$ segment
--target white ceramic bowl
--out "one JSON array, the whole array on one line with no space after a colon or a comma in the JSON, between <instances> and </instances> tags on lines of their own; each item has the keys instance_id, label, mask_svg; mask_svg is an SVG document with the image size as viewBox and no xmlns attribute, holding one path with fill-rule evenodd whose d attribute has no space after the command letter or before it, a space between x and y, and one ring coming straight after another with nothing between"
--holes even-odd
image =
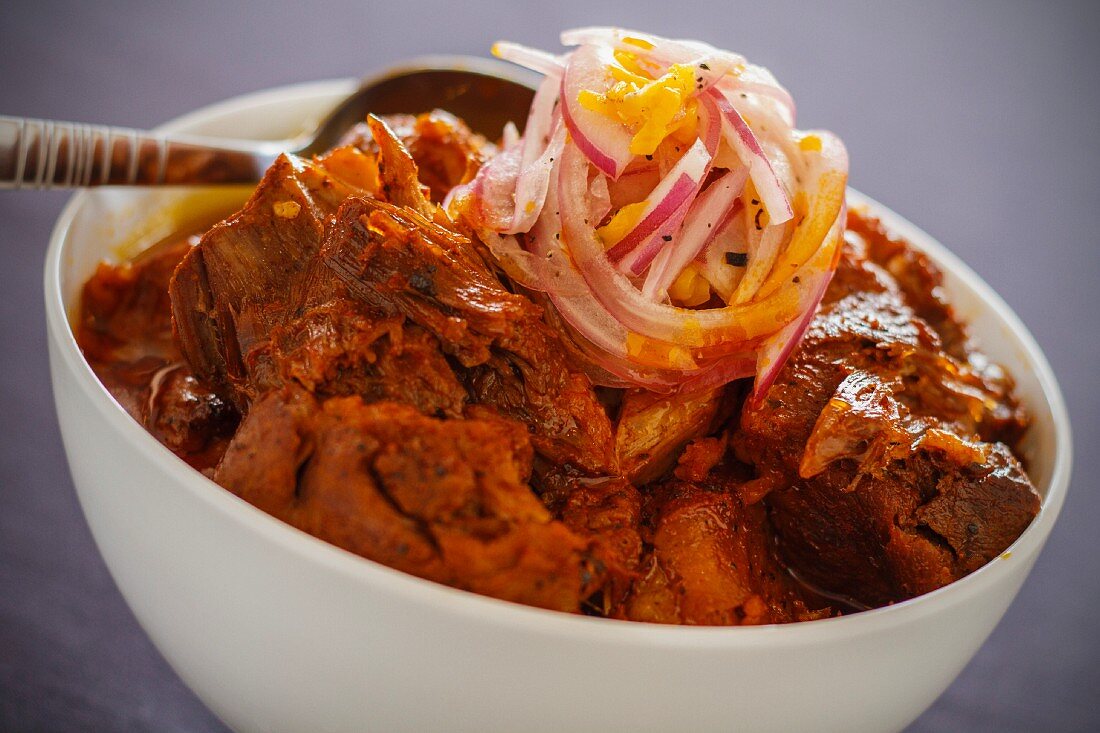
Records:
<instances>
[{"instance_id":1,"label":"white ceramic bowl","mask_svg":"<svg viewBox=\"0 0 1100 733\"><path fill-rule=\"evenodd\" d=\"M680 628L579 617L519 606L436 585L361 559L287 526L230 494L184 464L131 420L98 381L77 348L67 317L96 262L137 231L154 240L151 213L179 203L179 192L99 190L77 194L63 212L52 236L45 273L51 370L60 423L74 482L92 532L117 584L143 627L179 675L222 720L238 731L527 731L898 730L919 715L949 685L996 625L1027 575L1054 524L1067 490L1071 461L1070 429L1062 398L1046 359L1017 317L971 270L932 238L882 206L868 202L883 219L932 256L947 271L949 296L993 357L1009 367L1035 423L1025 443L1033 477L1045 497L1040 515L1005 555L957 583L908 602L852 616L792 625L748 628ZM286 136L352 89L352 81L335 81L287 87L222 103L179 119L163 129L220 135Z\"/></svg>"}]
</instances>

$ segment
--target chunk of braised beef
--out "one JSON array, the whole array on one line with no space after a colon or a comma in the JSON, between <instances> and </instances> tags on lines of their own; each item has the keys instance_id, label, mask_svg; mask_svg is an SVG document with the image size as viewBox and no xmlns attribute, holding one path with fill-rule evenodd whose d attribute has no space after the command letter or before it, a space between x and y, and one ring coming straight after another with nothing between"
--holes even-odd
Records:
<instances>
[{"instance_id":1,"label":"chunk of braised beef","mask_svg":"<svg viewBox=\"0 0 1100 733\"><path fill-rule=\"evenodd\" d=\"M283 383L299 385L320 397L357 395L369 402L387 400L411 404L427 415L457 417L462 415L469 396L442 351L436 338L418 326L395 316L371 316L350 299L334 296L325 303L307 308L302 315L277 330L273 336L274 356Z\"/></svg>"},{"instance_id":2,"label":"chunk of braised beef","mask_svg":"<svg viewBox=\"0 0 1100 733\"><path fill-rule=\"evenodd\" d=\"M462 120L443 110L436 110L418 115L388 115L382 118L409 151L419 171L419 180L428 187L433 201L439 204L454 186L471 181L480 167L496 149L481 136L471 131ZM340 145L350 145L372 154L377 153L380 147L369 125L364 122L353 127L341 141Z\"/></svg>"},{"instance_id":3,"label":"chunk of braised beef","mask_svg":"<svg viewBox=\"0 0 1100 733\"><path fill-rule=\"evenodd\" d=\"M508 291L463 236L434 223L414 211L371 198L353 197L340 208L320 259L336 276L351 297L373 312L403 318L436 337L443 351L462 368L457 370L473 401L487 405L527 426L536 450L553 462L576 465L592 473L611 473L615 465L609 420L588 378L568 361L558 335L543 321L541 309L524 296Z\"/></svg>"},{"instance_id":4,"label":"chunk of braised beef","mask_svg":"<svg viewBox=\"0 0 1100 733\"><path fill-rule=\"evenodd\" d=\"M272 390L253 405L214 475L217 482L259 508L296 527L354 553L420 577L499 598L564 611L575 611L603 580L594 564L589 542L554 519L527 486L530 444L516 442L517 426L504 419L441 420L424 416L413 407L389 402L365 403L358 397L332 398L321 402L303 389Z\"/></svg>"},{"instance_id":5,"label":"chunk of braised beef","mask_svg":"<svg viewBox=\"0 0 1100 733\"><path fill-rule=\"evenodd\" d=\"M640 531L642 497L638 490L622 477L590 479L575 477L563 477L567 485L560 515L563 523L580 536L588 538L593 544L593 553L607 577L599 598L592 602L600 615L608 615L614 608L621 607L637 577L643 549Z\"/></svg>"},{"instance_id":6,"label":"chunk of braised beef","mask_svg":"<svg viewBox=\"0 0 1100 733\"><path fill-rule=\"evenodd\" d=\"M855 226L820 311L795 353L760 402L746 405L733 443L739 455L769 481L766 499L784 560L810 584L866 606L878 606L928 592L965 575L1002 552L1024 529L1039 509L1039 498L1009 448L1020 435L1022 414L1010 394L1011 384L1003 374L975 368L981 357L960 361L948 352L965 332L942 303L923 291L938 281L938 272L912 270L931 267L924 258L907 254L898 242L872 247L855 230L877 231L872 223ZM915 305L916 292L925 293Z\"/></svg>"},{"instance_id":7,"label":"chunk of braised beef","mask_svg":"<svg viewBox=\"0 0 1100 733\"><path fill-rule=\"evenodd\" d=\"M173 319L179 346L195 374L243 410L262 392L280 385L277 369L271 360L271 332L288 321L303 298L304 282L323 240L327 222L342 201L356 189L313 162L283 154L267 172L256 191L240 212L210 229L177 267L170 288Z\"/></svg>"}]
</instances>

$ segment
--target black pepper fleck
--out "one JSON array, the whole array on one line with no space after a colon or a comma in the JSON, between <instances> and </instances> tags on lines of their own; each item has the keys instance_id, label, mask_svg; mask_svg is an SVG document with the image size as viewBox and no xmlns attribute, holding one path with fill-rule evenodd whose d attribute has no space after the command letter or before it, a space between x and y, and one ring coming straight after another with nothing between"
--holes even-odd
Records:
<instances>
[{"instance_id":1,"label":"black pepper fleck","mask_svg":"<svg viewBox=\"0 0 1100 733\"><path fill-rule=\"evenodd\" d=\"M434 282L428 277L421 273L413 273L408 280L409 286L415 290L425 295L432 296L436 295L436 290Z\"/></svg>"}]
</instances>

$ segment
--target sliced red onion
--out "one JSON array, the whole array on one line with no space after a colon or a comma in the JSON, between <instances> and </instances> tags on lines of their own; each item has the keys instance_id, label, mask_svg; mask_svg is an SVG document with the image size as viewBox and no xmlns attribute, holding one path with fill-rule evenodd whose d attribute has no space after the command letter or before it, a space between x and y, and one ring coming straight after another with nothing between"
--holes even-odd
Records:
<instances>
[{"instance_id":1,"label":"sliced red onion","mask_svg":"<svg viewBox=\"0 0 1100 733\"><path fill-rule=\"evenodd\" d=\"M559 123L539 157L529 163L522 163L514 194L514 212L510 227L506 229L506 233L519 233L529 231L541 212L548 188L550 173L556 159L560 158L565 141L566 132L564 126Z\"/></svg>"},{"instance_id":2,"label":"sliced red onion","mask_svg":"<svg viewBox=\"0 0 1100 733\"><path fill-rule=\"evenodd\" d=\"M580 92L585 91L605 93L614 82L608 71L608 66L617 63L608 48L600 46L584 46L573 52L569 57L562 80L561 107L564 122L577 146L596 167L614 180L618 178L635 156L630 150L632 135L627 128L597 111L586 109L579 102Z\"/></svg>"},{"instance_id":3,"label":"sliced red onion","mask_svg":"<svg viewBox=\"0 0 1100 733\"><path fill-rule=\"evenodd\" d=\"M671 343L654 344L657 351L678 349L685 353L678 367L651 364L643 355L629 353L630 333L599 301L563 246L561 236L556 168L543 212L528 238L528 248L537 258L542 281L554 285L546 291L556 312L574 330L585 353L603 371L629 383L665 392L672 390L692 374L702 374L685 350Z\"/></svg>"},{"instance_id":4,"label":"sliced red onion","mask_svg":"<svg viewBox=\"0 0 1100 733\"><path fill-rule=\"evenodd\" d=\"M757 298L768 296L783 286L789 277L815 255L843 208L848 164L847 153L842 143L836 136L824 131L811 131L821 142L821 150L817 152L804 152L801 157L799 174L804 184L803 189L806 199L806 209L801 217L789 243L783 251L758 292Z\"/></svg>"},{"instance_id":5,"label":"sliced red onion","mask_svg":"<svg viewBox=\"0 0 1100 733\"><path fill-rule=\"evenodd\" d=\"M779 372L801 340L816 313L817 307L825 293L833 273L831 270L819 273L811 298L812 305L797 319L766 340L759 352L755 369L756 377L753 393L753 401L757 404L774 382Z\"/></svg>"},{"instance_id":6,"label":"sliced red onion","mask_svg":"<svg viewBox=\"0 0 1100 733\"><path fill-rule=\"evenodd\" d=\"M777 103L784 123L789 127L793 127L795 123L796 108L793 99L788 91L782 88L759 83L747 82L734 79L728 82L724 80L717 86L732 94L751 94L770 99Z\"/></svg>"},{"instance_id":7,"label":"sliced red onion","mask_svg":"<svg viewBox=\"0 0 1100 733\"><path fill-rule=\"evenodd\" d=\"M523 141L522 166L525 170L534 163L550 143L552 132L556 125L554 113L560 91L560 74L550 74L545 77L536 92L529 111L524 130Z\"/></svg>"},{"instance_id":8,"label":"sliced red onion","mask_svg":"<svg viewBox=\"0 0 1100 733\"><path fill-rule=\"evenodd\" d=\"M565 31L560 35L563 45L610 45L619 50L627 51L653 63L662 74L673 64L694 65L702 82L696 93L701 94L718 83L730 92L752 94L770 98L778 102L788 126L794 126L796 107L792 96L767 69L747 62L744 57L697 41L664 38L650 34L613 27L585 27ZM628 38L642 41L644 45L628 42Z\"/></svg>"},{"instance_id":9,"label":"sliced red onion","mask_svg":"<svg viewBox=\"0 0 1100 733\"><path fill-rule=\"evenodd\" d=\"M665 38L651 34L614 27L598 27L593 26L573 29L565 31L560 36L563 46L606 45L651 58L664 66L674 63L686 64L702 56L720 57L733 67L744 65L745 59L741 55L722 50L698 41ZM637 39L643 44L631 43L626 39Z\"/></svg>"},{"instance_id":10,"label":"sliced red onion","mask_svg":"<svg viewBox=\"0 0 1100 733\"><path fill-rule=\"evenodd\" d=\"M772 334L778 328L794 319L801 313L799 296L805 286L792 285L793 292L781 292L746 305L700 310L683 309L648 300L609 260L594 230L584 220L583 211L561 207L562 236L572 258L591 290L612 316L632 332L657 340L692 348L700 347L731 352L743 349L747 342ZM582 200L588 185L588 162L578 149L567 145L563 153L559 181L559 202ZM804 265L806 269L822 267L820 257L833 255L831 249Z\"/></svg>"},{"instance_id":11,"label":"sliced red onion","mask_svg":"<svg viewBox=\"0 0 1100 733\"><path fill-rule=\"evenodd\" d=\"M620 270L641 272L635 268L640 255L633 253L658 233L661 228L682 208L685 203L689 204L702 185L704 179L711 169L713 154L702 140L696 140L646 198L646 206L634 227L607 252L609 258L619 262Z\"/></svg>"},{"instance_id":12,"label":"sliced red onion","mask_svg":"<svg viewBox=\"0 0 1100 733\"><path fill-rule=\"evenodd\" d=\"M540 281L551 285L545 289L556 312L573 330L587 357L604 371L630 384L640 385L661 391L669 391L683 379L680 370L650 366L629 353L630 334L620 321L614 318L598 300L562 245L556 168L543 212L528 238L529 253L536 258ZM684 363L681 369L690 369L694 364ZM604 384L615 384L603 379Z\"/></svg>"},{"instance_id":13,"label":"sliced red onion","mask_svg":"<svg viewBox=\"0 0 1100 733\"><path fill-rule=\"evenodd\" d=\"M612 208L607 176L597 173L592 179L589 186L587 203L588 207L588 220L594 227L605 218Z\"/></svg>"},{"instance_id":14,"label":"sliced red onion","mask_svg":"<svg viewBox=\"0 0 1100 733\"><path fill-rule=\"evenodd\" d=\"M612 207L616 209L626 205L644 200L660 181L660 175L656 163L648 162L645 166L633 165L622 174L617 181L609 182L609 194Z\"/></svg>"},{"instance_id":15,"label":"sliced red onion","mask_svg":"<svg viewBox=\"0 0 1100 733\"><path fill-rule=\"evenodd\" d=\"M730 263L727 254L732 253L743 254L747 259L747 245L745 241L744 229L736 212L743 207L743 200L739 198L735 205L733 214L708 245L697 259L701 269L701 274L710 284L715 293L725 302L729 302L746 269L745 265L738 266Z\"/></svg>"},{"instance_id":16,"label":"sliced red onion","mask_svg":"<svg viewBox=\"0 0 1100 733\"><path fill-rule=\"evenodd\" d=\"M523 250L515 236L507 235L501 232L502 225L511 220L512 205L509 187L513 186L518 171L519 145L514 145L511 149L497 155L482 167L472 181L452 188L444 200L443 208L453 220L462 219L475 230L492 254L497 263L513 280L533 289L540 290L546 287L534 256Z\"/></svg>"},{"instance_id":17,"label":"sliced red onion","mask_svg":"<svg viewBox=\"0 0 1100 733\"><path fill-rule=\"evenodd\" d=\"M811 323L835 271L836 262L834 256L830 267L823 267L811 272L807 277L814 278L806 307L800 318L791 323L764 342L759 351L755 382L752 398L757 405L774 382L778 374L791 354L798 345ZM842 205L840 213L827 234L821 250L827 250L826 244L832 241L838 252L843 235L843 229L846 218L846 206Z\"/></svg>"},{"instance_id":18,"label":"sliced red onion","mask_svg":"<svg viewBox=\"0 0 1100 733\"><path fill-rule=\"evenodd\" d=\"M556 75L560 76L564 68L563 61L558 57L544 51L505 41L499 41L492 46L492 53L497 57L545 75Z\"/></svg>"},{"instance_id":19,"label":"sliced red onion","mask_svg":"<svg viewBox=\"0 0 1100 733\"><path fill-rule=\"evenodd\" d=\"M514 214L514 193L521 169L521 147L514 143L482 166L472 183L472 188L477 204L478 221L475 228L501 232L509 228Z\"/></svg>"},{"instance_id":20,"label":"sliced red onion","mask_svg":"<svg viewBox=\"0 0 1100 733\"><path fill-rule=\"evenodd\" d=\"M718 85L726 79L733 78L738 66L727 54L717 55L712 53L697 57L689 61L685 65L693 66L696 74L697 85L693 93L697 96L703 94L713 87Z\"/></svg>"},{"instance_id":21,"label":"sliced red onion","mask_svg":"<svg viewBox=\"0 0 1100 733\"><path fill-rule=\"evenodd\" d=\"M736 170L726 172L699 195L695 199L687 213L678 237L673 246L665 247L652 263L642 288L643 295L652 300L664 299L667 290L684 269L727 224L747 179L748 169L743 166Z\"/></svg>"},{"instance_id":22,"label":"sliced red onion","mask_svg":"<svg viewBox=\"0 0 1100 733\"><path fill-rule=\"evenodd\" d=\"M551 283L545 279L541 261L537 256L523 249L515 236L492 232L482 232L480 236L503 271L514 281L531 290L546 291Z\"/></svg>"},{"instance_id":23,"label":"sliced red onion","mask_svg":"<svg viewBox=\"0 0 1100 733\"><path fill-rule=\"evenodd\" d=\"M546 154L552 142L559 146L564 143L564 133L559 141L552 140L551 133L555 126L553 114L560 88L560 73L551 73L543 81L536 93L530 109L524 131L519 176L517 180L514 199L515 203L512 223L506 232L515 233L527 231L537 218L544 197L550 168L554 154Z\"/></svg>"},{"instance_id":24,"label":"sliced red onion","mask_svg":"<svg viewBox=\"0 0 1100 733\"><path fill-rule=\"evenodd\" d=\"M708 97L702 98L699 127L703 132L701 139L712 159L717 154L722 136L722 117L716 104L712 103Z\"/></svg>"},{"instance_id":25,"label":"sliced red onion","mask_svg":"<svg viewBox=\"0 0 1100 733\"><path fill-rule=\"evenodd\" d=\"M547 189L550 171L564 144L565 130L560 123L550 132L559 87L553 78L548 77L536 95L524 134L521 139L510 122L504 130L504 150L485 163L470 184L451 189L443 205L446 210L462 191L469 190L476 198L476 215L470 223L476 230L510 234L527 231L538 217Z\"/></svg>"},{"instance_id":26,"label":"sliced red onion","mask_svg":"<svg viewBox=\"0 0 1100 733\"><path fill-rule=\"evenodd\" d=\"M692 191L672 213L668 218L660 223L656 230L638 246L622 258L618 263L618 269L629 277L637 277L644 273L654 260L661 252L670 247L676 238L698 190L697 184L691 183Z\"/></svg>"},{"instance_id":27,"label":"sliced red onion","mask_svg":"<svg viewBox=\"0 0 1100 733\"><path fill-rule=\"evenodd\" d=\"M761 285L772 270L786 237L787 225L769 225L760 232L750 232L747 269L732 298L734 305L750 301L757 293Z\"/></svg>"},{"instance_id":28,"label":"sliced red onion","mask_svg":"<svg viewBox=\"0 0 1100 733\"><path fill-rule=\"evenodd\" d=\"M757 359L754 353L739 353L720 358L707 368L694 375L690 376L678 386L677 392L689 393L709 389L723 385L735 380L752 376L756 373Z\"/></svg>"},{"instance_id":29,"label":"sliced red onion","mask_svg":"<svg viewBox=\"0 0 1100 733\"><path fill-rule=\"evenodd\" d=\"M647 242L685 205L689 205L701 182L702 170L693 175L683 170L673 169L658 185L645 200L646 206L634 227L608 251L608 256L611 260L620 262L629 257L621 267L625 273L637 258L629 255Z\"/></svg>"},{"instance_id":30,"label":"sliced red onion","mask_svg":"<svg viewBox=\"0 0 1100 733\"><path fill-rule=\"evenodd\" d=\"M771 224L781 224L792 218L793 213L787 193L763 151L755 135L741 115L719 90L715 89L708 94L718 108L723 120L723 137L738 154L742 161L749 166L750 176L761 200L765 205Z\"/></svg>"},{"instance_id":31,"label":"sliced red onion","mask_svg":"<svg viewBox=\"0 0 1100 733\"><path fill-rule=\"evenodd\" d=\"M720 85L724 91L736 94L752 94L768 98L778 103L783 116L784 121L788 127L794 127L796 115L796 104L790 92L780 84L767 69L747 62L737 74L724 76L720 81Z\"/></svg>"},{"instance_id":32,"label":"sliced red onion","mask_svg":"<svg viewBox=\"0 0 1100 733\"><path fill-rule=\"evenodd\" d=\"M656 256L675 237L692 202L698 193L710 169L719 141L720 119L715 112L704 109L701 116L704 137L696 140L645 200L646 206L637 224L608 251L608 258L617 262L619 271L636 276L644 272Z\"/></svg>"},{"instance_id":33,"label":"sliced red onion","mask_svg":"<svg viewBox=\"0 0 1100 733\"><path fill-rule=\"evenodd\" d=\"M623 325L613 318L592 296L588 285L573 264L561 241L561 220L558 187L558 168L554 167L542 214L536 222L527 239L527 245L530 252L538 257L542 280L551 285L546 291L559 314L577 329L594 345L603 351L625 355L627 333Z\"/></svg>"}]
</instances>

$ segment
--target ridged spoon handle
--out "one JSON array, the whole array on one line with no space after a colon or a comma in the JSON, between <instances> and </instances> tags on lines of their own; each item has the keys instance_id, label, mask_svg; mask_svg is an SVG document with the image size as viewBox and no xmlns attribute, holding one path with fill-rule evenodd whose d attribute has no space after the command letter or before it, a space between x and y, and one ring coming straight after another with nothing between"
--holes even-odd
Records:
<instances>
[{"instance_id":1,"label":"ridged spoon handle","mask_svg":"<svg viewBox=\"0 0 1100 733\"><path fill-rule=\"evenodd\" d=\"M160 134L130 129L69 122L0 116L0 189L39 188L64 188L106 185L179 185L252 183L258 181L277 153L279 145Z\"/></svg>"}]
</instances>

